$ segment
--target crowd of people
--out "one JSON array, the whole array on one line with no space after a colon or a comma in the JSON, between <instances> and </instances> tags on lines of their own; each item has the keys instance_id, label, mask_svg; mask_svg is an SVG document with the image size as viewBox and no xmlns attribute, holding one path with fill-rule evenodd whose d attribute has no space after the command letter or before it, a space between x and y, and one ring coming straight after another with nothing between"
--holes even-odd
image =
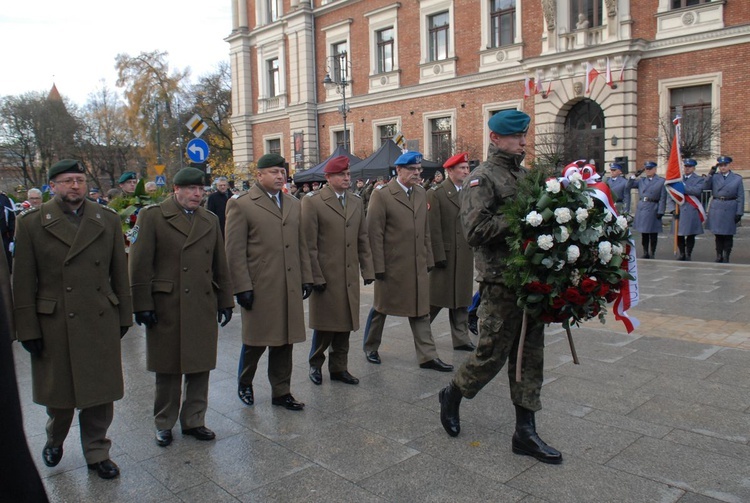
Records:
<instances>
[{"instance_id":1,"label":"crowd of people","mask_svg":"<svg viewBox=\"0 0 750 503\"><path fill-rule=\"evenodd\" d=\"M487 160L471 172L467 152L453 155L431 181L422 180L421 153L405 152L395 161L396 177L352 183L348 157L334 157L324 167L326 183L287 190L286 159L275 153L258 158L256 180L246 191L233 193L226 178L216 178L213 192L207 198L205 174L197 168L182 168L173 178L173 193L158 203L141 207L129 236L129 256L125 253L120 217L97 192L88 192L86 172L77 160L61 160L49 170L49 183L54 196L42 204L41 193L29 191L30 208L13 220L12 288L14 297L15 337L31 355L34 402L47 407L47 440L41 455L45 466L56 466L64 455L63 445L78 408L82 447L88 467L105 480L119 476L119 467L110 459L107 433L114 414L113 402L124 398L120 342L134 322L145 327L147 369L155 374L154 443L169 447L178 422L182 434L206 442L216 437L205 423L210 371L216 367L218 330L230 323L236 302L241 318L242 347L238 356L237 396L244 405L253 406L256 400L253 384L259 361L267 350L272 405L299 412L306 406L292 393L293 345L305 342L307 327L313 330L308 360L310 381L322 386L325 359L330 380L356 386L360 380L349 372L350 334L360 328L360 285L374 284L374 300L366 320L362 348L366 362L379 365L387 315L407 318L411 329L418 368L455 374L439 395L440 421L449 436L460 435L460 402L475 397L506 365L517 419L511 450L549 464L562 463L562 455L537 435L535 413L541 409L544 351L544 324L530 319L523 350L522 381L514 379L522 316L514 294L503 282L502 271L510 251L506 239L510 230L501 207L515 197L516 187L528 172L522 165L530 116L512 109L495 115L488 121L490 146ZM630 208L630 189L639 191L634 226L642 235L645 258L654 257L663 214L672 210L679 225L681 258L689 261L702 209L691 204L669 210L663 180L650 162L625 181L621 166L612 163L609 183L618 210ZM723 155L706 178L694 175L695 161L685 160L685 193L696 199L704 189L714 194L707 227L717 235L717 261L728 261L735 229L745 203L741 177L728 170L732 159ZM453 350L471 353L458 369L440 358L430 326L442 308L448 310ZM475 279L479 285L479 338L475 343L470 335L468 314ZM119 197L133 195L138 175L126 171L119 180ZM309 320L305 323L303 301L309 301Z\"/></svg>"}]
</instances>

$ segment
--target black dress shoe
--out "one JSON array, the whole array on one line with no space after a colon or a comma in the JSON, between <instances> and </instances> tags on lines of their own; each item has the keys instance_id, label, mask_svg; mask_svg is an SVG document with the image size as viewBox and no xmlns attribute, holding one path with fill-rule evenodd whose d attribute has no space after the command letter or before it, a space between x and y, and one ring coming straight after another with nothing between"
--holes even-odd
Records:
<instances>
[{"instance_id":1,"label":"black dress shoe","mask_svg":"<svg viewBox=\"0 0 750 503\"><path fill-rule=\"evenodd\" d=\"M173 440L172 432L171 429L166 429L162 430L157 430L155 438L157 446L165 447L171 444Z\"/></svg>"},{"instance_id":2,"label":"black dress shoe","mask_svg":"<svg viewBox=\"0 0 750 503\"><path fill-rule=\"evenodd\" d=\"M462 395L456 386L452 382L448 386L439 392L440 414L441 423L446 431L450 436L455 437L460 433L460 425L459 408L462 397Z\"/></svg>"},{"instance_id":3,"label":"black dress shoe","mask_svg":"<svg viewBox=\"0 0 750 503\"><path fill-rule=\"evenodd\" d=\"M370 352L366 352L366 358L368 362L375 364L381 364L381 360L377 351L368 351Z\"/></svg>"},{"instance_id":4,"label":"black dress shoe","mask_svg":"<svg viewBox=\"0 0 750 503\"><path fill-rule=\"evenodd\" d=\"M254 404L254 394L252 384L246 386L239 383L238 390L238 395L241 401L247 405L250 406Z\"/></svg>"},{"instance_id":5,"label":"black dress shoe","mask_svg":"<svg viewBox=\"0 0 750 503\"><path fill-rule=\"evenodd\" d=\"M459 351L473 351L476 349L476 345L475 345L471 342L469 342L469 343L455 347L454 346L454 350Z\"/></svg>"},{"instance_id":6,"label":"black dress shoe","mask_svg":"<svg viewBox=\"0 0 750 503\"><path fill-rule=\"evenodd\" d=\"M420 364L419 367L423 369L429 369L438 371L443 372L448 372L453 371L454 367L441 361L438 357L434 359Z\"/></svg>"},{"instance_id":7,"label":"black dress shoe","mask_svg":"<svg viewBox=\"0 0 750 503\"><path fill-rule=\"evenodd\" d=\"M186 429L182 429L182 434L192 436L198 440L205 441L214 440L216 435L213 431L204 426L194 428Z\"/></svg>"},{"instance_id":8,"label":"black dress shoe","mask_svg":"<svg viewBox=\"0 0 750 503\"><path fill-rule=\"evenodd\" d=\"M356 385L359 383L359 379L353 376L347 371L338 372L332 373L330 377L332 381L340 381L346 384Z\"/></svg>"},{"instance_id":9,"label":"black dress shoe","mask_svg":"<svg viewBox=\"0 0 750 503\"><path fill-rule=\"evenodd\" d=\"M44 464L49 467L53 467L58 465L63 455L63 447L62 445L58 447L44 447L42 454Z\"/></svg>"},{"instance_id":10,"label":"black dress shoe","mask_svg":"<svg viewBox=\"0 0 750 503\"><path fill-rule=\"evenodd\" d=\"M317 367L310 367L309 374L310 379L313 383L317 385L321 385L322 383L322 376L321 369Z\"/></svg>"},{"instance_id":11,"label":"black dress shoe","mask_svg":"<svg viewBox=\"0 0 750 503\"><path fill-rule=\"evenodd\" d=\"M100 478L105 479L112 479L117 477L120 473L119 467L115 463L109 459L103 461L92 464L88 464L89 470L95 470Z\"/></svg>"},{"instance_id":12,"label":"black dress shoe","mask_svg":"<svg viewBox=\"0 0 750 503\"><path fill-rule=\"evenodd\" d=\"M303 410L305 405L304 403L296 401L290 393L286 395L272 398L272 405L282 406L288 410L297 411Z\"/></svg>"}]
</instances>

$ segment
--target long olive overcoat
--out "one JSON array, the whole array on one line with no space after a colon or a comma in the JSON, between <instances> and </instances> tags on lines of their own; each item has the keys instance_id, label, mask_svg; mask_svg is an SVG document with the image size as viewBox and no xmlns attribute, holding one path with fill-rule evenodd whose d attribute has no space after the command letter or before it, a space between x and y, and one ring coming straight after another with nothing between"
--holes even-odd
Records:
<instances>
[{"instance_id":1,"label":"long olive overcoat","mask_svg":"<svg viewBox=\"0 0 750 503\"><path fill-rule=\"evenodd\" d=\"M318 192L313 192L302 198L302 218L310 259L314 284L327 284L324 292L313 292L309 305L309 326L316 330L343 332L358 330L360 314L360 271L363 279L374 279L373 265L362 200L358 195L347 191L345 198L346 209L343 208L335 193L328 185Z\"/></svg>"},{"instance_id":2,"label":"long olive overcoat","mask_svg":"<svg viewBox=\"0 0 750 503\"><path fill-rule=\"evenodd\" d=\"M428 210L433 258L435 262L446 261L446 268L435 268L429 273L430 283L430 305L453 309L468 306L472 303L474 262L472 249L466 241L459 215L460 205L459 192L451 179L447 178L444 182L427 191Z\"/></svg>"},{"instance_id":3,"label":"long olive overcoat","mask_svg":"<svg viewBox=\"0 0 750 503\"><path fill-rule=\"evenodd\" d=\"M429 315L429 280L427 268L434 265L431 243L425 190L420 186L414 186L411 201L395 177L387 184L373 191L367 215L368 232L373 256L374 273L385 273L385 280L376 280L375 285L375 295L374 308L379 312L390 315L414 317Z\"/></svg>"},{"instance_id":4,"label":"long olive overcoat","mask_svg":"<svg viewBox=\"0 0 750 503\"><path fill-rule=\"evenodd\" d=\"M254 302L250 311L241 308L243 344L258 346L277 346L305 341L304 312L302 294L302 284L313 283L308 253L301 223L301 202L289 194L283 194L281 210L257 182L248 192L230 199L227 205L226 234L226 251L232 273L234 292L238 293L253 290Z\"/></svg>"},{"instance_id":5,"label":"long olive overcoat","mask_svg":"<svg viewBox=\"0 0 750 503\"><path fill-rule=\"evenodd\" d=\"M232 286L217 215L199 206L190 219L171 196L159 205L148 206L139 212L137 234L131 242L129 265L132 288L134 311L155 311L158 322L146 330L147 346L147 367L150 371L168 374L185 374L211 371L216 365L218 331L217 309L233 307Z\"/></svg>"},{"instance_id":6,"label":"long olive overcoat","mask_svg":"<svg viewBox=\"0 0 750 503\"><path fill-rule=\"evenodd\" d=\"M37 403L54 408L86 408L115 401L124 396L120 344L120 326L132 326L132 308L120 219L114 211L87 200L82 204L83 214L78 228L67 219L60 204L55 197L37 209L27 211L18 218L13 281L17 338L21 341L42 338L45 349L40 357L32 356L33 399Z\"/></svg>"}]
</instances>

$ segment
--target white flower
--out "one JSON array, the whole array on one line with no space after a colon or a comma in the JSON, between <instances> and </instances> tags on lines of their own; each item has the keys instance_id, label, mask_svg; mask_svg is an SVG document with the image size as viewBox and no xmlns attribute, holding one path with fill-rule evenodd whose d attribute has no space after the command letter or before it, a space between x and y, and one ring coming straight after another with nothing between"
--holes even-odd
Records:
<instances>
[{"instance_id":1,"label":"white flower","mask_svg":"<svg viewBox=\"0 0 750 503\"><path fill-rule=\"evenodd\" d=\"M570 245L567 249L566 253L567 255L567 262L570 263L574 263L579 258L580 254L580 250L578 246L574 245Z\"/></svg>"},{"instance_id":2,"label":"white flower","mask_svg":"<svg viewBox=\"0 0 750 503\"><path fill-rule=\"evenodd\" d=\"M546 181L546 191L554 194L559 193L561 189L561 185L557 179L550 179Z\"/></svg>"},{"instance_id":3,"label":"white flower","mask_svg":"<svg viewBox=\"0 0 750 503\"><path fill-rule=\"evenodd\" d=\"M624 250L624 249L621 245L617 244L613 244L612 247L612 254L616 256L621 256Z\"/></svg>"},{"instance_id":4,"label":"white flower","mask_svg":"<svg viewBox=\"0 0 750 503\"><path fill-rule=\"evenodd\" d=\"M565 261L558 261L555 266L554 269L556 271L561 271L565 265Z\"/></svg>"},{"instance_id":5,"label":"white flower","mask_svg":"<svg viewBox=\"0 0 750 503\"><path fill-rule=\"evenodd\" d=\"M611 261L613 252L611 243L607 241L603 241L599 243L598 248L599 259L601 263L606 265Z\"/></svg>"},{"instance_id":6,"label":"white flower","mask_svg":"<svg viewBox=\"0 0 750 503\"><path fill-rule=\"evenodd\" d=\"M612 221L613 217L611 213L608 211L606 211L604 217L604 221L608 223Z\"/></svg>"},{"instance_id":7,"label":"white flower","mask_svg":"<svg viewBox=\"0 0 750 503\"><path fill-rule=\"evenodd\" d=\"M572 185L577 188L581 188L586 184L583 181L582 175L577 172L572 174L568 177Z\"/></svg>"},{"instance_id":8,"label":"white flower","mask_svg":"<svg viewBox=\"0 0 750 503\"><path fill-rule=\"evenodd\" d=\"M570 276L571 282L573 286L578 286L580 282L581 278L581 277L580 273L578 269L574 269L571 274Z\"/></svg>"},{"instance_id":9,"label":"white flower","mask_svg":"<svg viewBox=\"0 0 750 503\"><path fill-rule=\"evenodd\" d=\"M603 226L597 226L592 228L593 231L596 232L598 238L602 237L604 235L604 231L602 227Z\"/></svg>"},{"instance_id":10,"label":"white flower","mask_svg":"<svg viewBox=\"0 0 750 503\"><path fill-rule=\"evenodd\" d=\"M627 219L623 216L618 216L616 220L616 225L622 230L626 230L628 227Z\"/></svg>"},{"instance_id":11,"label":"white flower","mask_svg":"<svg viewBox=\"0 0 750 503\"><path fill-rule=\"evenodd\" d=\"M544 250L548 250L552 248L554 243L553 236L547 234L538 236L537 243L538 247Z\"/></svg>"},{"instance_id":12,"label":"white flower","mask_svg":"<svg viewBox=\"0 0 750 503\"><path fill-rule=\"evenodd\" d=\"M566 223L570 221L572 217L572 212L567 208L559 208L554 211L555 218L557 223L562 224Z\"/></svg>"},{"instance_id":13,"label":"white flower","mask_svg":"<svg viewBox=\"0 0 750 503\"><path fill-rule=\"evenodd\" d=\"M564 226L560 226L560 237L559 242L563 242L567 241L569 237L569 233L566 227Z\"/></svg>"},{"instance_id":14,"label":"white flower","mask_svg":"<svg viewBox=\"0 0 750 503\"><path fill-rule=\"evenodd\" d=\"M530 213L525 216L525 221L533 227L537 227L543 222L543 218L541 214L535 211L531 211Z\"/></svg>"},{"instance_id":15,"label":"white flower","mask_svg":"<svg viewBox=\"0 0 750 503\"><path fill-rule=\"evenodd\" d=\"M595 203L594 202L593 198L587 194L585 194L586 198L586 208L589 209L593 208Z\"/></svg>"},{"instance_id":16,"label":"white flower","mask_svg":"<svg viewBox=\"0 0 750 503\"><path fill-rule=\"evenodd\" d=\"M576 211L576 220L580 223L581 223L587 220L589 215L587 209L583 208L578 208Z\"/></svg>"}]
</instances>

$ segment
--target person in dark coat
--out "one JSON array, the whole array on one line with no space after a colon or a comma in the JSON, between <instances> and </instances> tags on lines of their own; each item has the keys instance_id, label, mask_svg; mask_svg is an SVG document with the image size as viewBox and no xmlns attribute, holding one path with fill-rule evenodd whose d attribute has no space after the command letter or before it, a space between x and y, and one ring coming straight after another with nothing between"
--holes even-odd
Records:
<instances>
[{"instance_id":1,"label":"person in dark coat","mask_svg":"<svg viewBox=\"0 0 750 503\"><path fill-rule=\"evenodd\" d=\"M666 209L666 191L664 187L665 179L656 174L657 163L647 160L642 170L638 170L627 182L626 188L627 192L636 186L639 195L633 228L641 233L643 252L643 258L655 258L658 234L662 232L662 218ZM645 171L645 178L638 177Z\"/></svg>"},{"instance_id":2,"label":"person in dark coat","mask_svg":"<svg viewBox=\"0 0 750 503\"><path fill-rule=\"evenodd\" d=\"M744 212L744 191L743 180L741 176L731 171L729 166L732 162L732 157L723 155L717 158L717 165L712 167L704 184L704 190L711 190L712 198L709 206L707 227L715 235L716 263L728 263L733 245L733 237Z\"/></svg>"},{"instance_id":3,"label":"person in dark coat","mask_svg":"<svg viewBox=\"0 0 750 503\"><path fill-rule=\"evenodd\" d=\"M607 185L610 187L610 191L613 197L617 211L621 213L630 211L631 198L630 189L627 189L627 181L622 174L622 166L617 163L612 163L610 166L610 175L606 180Z\"/></svg>"},{"instance_id":4,"label":"person in dark coat","mask_svg":"<svg viewBox=\"0 0 750 503\"><path fill-rule=\"evenodd\" d=\"M217 215L219 222L222 235L225 236L226 206L227 202L232 195L228 189L229 187L228 181L226 177L218 177L215 181L216 191L207 198L206 209L207 209Z\"/></svg>"},{"instance_id":5,"label":"person in dark coat","mask_svg":"<svg viewBox=\"0 0 750 503\"><path fill-rule=\"evenodd\" d=\"M704 234L703 223L706 214L702 210L702 205L700 197L703 190L704 178L695 174L697 163L694 159L685 159L683 163L684 169L683 181L685 189L685 201L677 210L672 198L668 199L667 210L674 210L673 231L675 223L677 227L677 241L679 252L679 261L690 261L695 244L696 235Z\"/></svg>"},{"instance_id":6,"label":"person in dark coat","mask_svg":"<svg viewBox=\"0 0 750 503\"><path fill-rule=\"evenodd\" d=\"M9 268L12 272L12 251L11 244L14 238L16 218L15 211L15 206L13 202L4 192L0 192L0 235L3 248Z\"/></svg>"},{"instance_id":7,"label":"person in dark coat","mask_svg":"<svg viewBox=\"0 0 750 503\"><path fill-rule=\"evenodd\" d=\"M182 168L174 177L174 195L157 205L147 206L140 211L132 237L129 263L136 323L146 325L147 368L156 374L156 387L154 409L157 445L165 447L172 443L172 429L179 417L182 433L203 441L215 439L215 433L205 426L205 416L208 406L209 377L216 364L218 331L217 319L224 327L232 317L232 285L217 216L200 206L204 193L204 173L196 168ZM184 380L185 400L180 404Z\"/></svg>"},{"instance_id":8,"label":"person in dark coat","mask_svg":"<svg viewBox=\"0 0 750 503\"><path fill-rule=\"evenodd\" d=\"M13 280L17 338L31 355L34 402L45 406L49 417L47 424L47 441L42 453L44 464L56 467L63 455L63 445L77 408L84 456L89 468L96 471L101 478L109 479L119 476L119 468L109 457L111 441L105 436L113 418L113 402L122 398L124 393L120 346L120 339L132 324L132 308L120 219L115 211L87 199L86 173L78 161L70 159L58 162L49 169L50 185L56 196L38 209L30 209L19 216L16 232L15 270Z\"/></svg>"}]
</instances>

